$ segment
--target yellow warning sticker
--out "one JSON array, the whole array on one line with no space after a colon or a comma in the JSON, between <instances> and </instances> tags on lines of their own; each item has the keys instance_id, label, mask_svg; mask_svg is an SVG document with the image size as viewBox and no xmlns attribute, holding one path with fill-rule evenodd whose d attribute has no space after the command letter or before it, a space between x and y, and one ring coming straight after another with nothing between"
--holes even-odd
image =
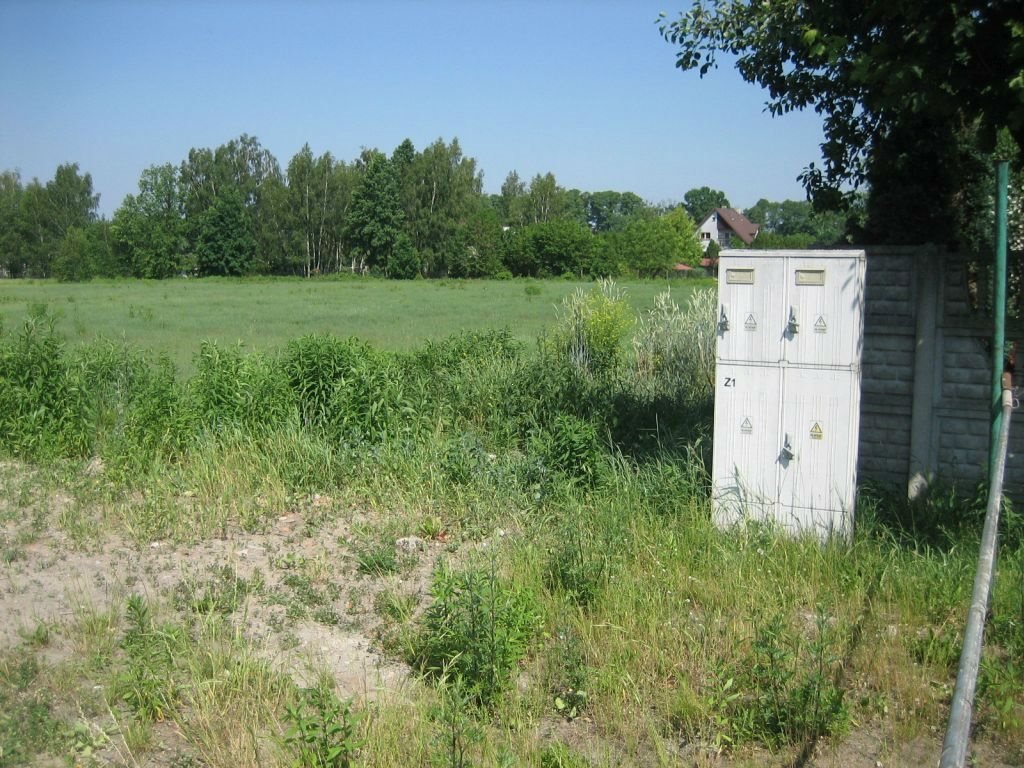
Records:
<instances>
[{"instance_id":1,"label":"yellow warning sticker","mask_svg":"<svg viewBox=\"0 0 1024 768\"><path fill-rule=\"evenodd\" d=\"M751 434L753 430L753 426L749 418L745 418L741 424L740 428L742 433L747 434Z\"/></svg>"},{"instance_id":2,"label":"yellow warning sticker","mask_svg":"<svg viewBox=\"0 0 1024 768\"><path fill-rule=\"evenodd\" d=\"M811 439L816 440L823 440L823 431L819 423L815 422L810 430L810 435Z\"/></svg>"}]
</instances>

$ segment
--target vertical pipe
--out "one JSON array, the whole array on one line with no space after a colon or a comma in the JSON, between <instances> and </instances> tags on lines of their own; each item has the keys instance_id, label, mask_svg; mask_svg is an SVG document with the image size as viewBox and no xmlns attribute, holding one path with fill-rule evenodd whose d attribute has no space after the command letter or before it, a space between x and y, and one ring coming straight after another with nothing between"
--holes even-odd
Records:
<instances>
[{"instance_id":1,"label":"vertical pipe","mask_svg":"<svg viewBox=\"0 0 1024 768\"><path fill-rule=\"evenodd\" d=\"M1008 161L1002 161L997 164L996 224L996 240L994 274L993 309L994 328L993 333L993 371L991 403L991 414L992 420L989 459L989 478L994 475L997 458L1001 419L1002 377L1004 365L1007 268L1008 184Z\"/></svg>"},{"instance_id":2,"label":"vertical pipe","mask_svg":"<svg viewBox=\"0 0 1024 768\"><path fill-rule=\"evenodd\" d=\"M1008 389L1001 393L1001 406L1004 411L996 454L995 471L991 477L986 515L979 552L979 557L966 626L956 682L951 705L948 725L938 768L964 768L968 750L974 698L983 645L985 622L994 574L998 537L998 528L1013 400L1011 391Z\"/></svg>"}]
</instances>

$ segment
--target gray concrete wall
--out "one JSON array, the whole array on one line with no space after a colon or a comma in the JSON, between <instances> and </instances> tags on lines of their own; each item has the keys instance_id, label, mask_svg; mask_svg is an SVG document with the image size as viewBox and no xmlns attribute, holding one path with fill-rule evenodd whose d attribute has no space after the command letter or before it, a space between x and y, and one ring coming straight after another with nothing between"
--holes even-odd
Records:
<instances>
[{"instance_id":1,"label":"gray concrete wall","mask_svg":"<svg viewBox=\"0 0 1024 768\"><path fill-rule=\"evenodd\" d=\"M985 478L988 464L991 373L991 318L970 306L966 266L957 256L932 248L876 248L868 249L867 261L864 347L862 361L862 398L858 471L859 479L906 487L912 496L936 478L942 483L954 483L966 490ZM1011 454L1007 468L1007 487L1012 490L1024 489L1024 466L1019 458L1024 451L1024 421L1015 429L1011 428ZM1019 334L1008 329L1007 340L1016 340Z\"/></svg>"}]
</instances>

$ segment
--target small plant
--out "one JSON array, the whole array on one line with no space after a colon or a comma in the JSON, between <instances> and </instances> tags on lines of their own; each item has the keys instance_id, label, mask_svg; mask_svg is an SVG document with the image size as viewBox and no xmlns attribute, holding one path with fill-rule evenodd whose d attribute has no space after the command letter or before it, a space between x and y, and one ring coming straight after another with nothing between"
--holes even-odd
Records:
<instances>
[{"instance_id":1,"label":"small plant","mask_svg":"<svg viewBox=\"0 0 1024 768\"><path fill-rule=\"evenodd\" d=\"M127 599L126 614L127 628L121 645L128 657L127 667L116 679L115 692L135 713L139 718L151 721L161 721L167 716L179 697L180 691L174 675L175 669L174 657L176 652L186 640L182 628L172 625L154 626L148 602L141 595L133 594Z\"/></svg>"},{"instance_id":2,"label":"small plant","mask_svg":"<svg viewBox=\"0 0 1024 768\"><path fill-rule=\"evenodd\" d=\"M380 577L397 572L399 568L398 560L394 547L387 543L380 543L358 549L355 554L358 571L363 574Z\"/></svg>"},{"instance_id":3,"label":"small plant","mask_svg":"<svg viewBox=\"0 0 1024 768\"><path fill-rule=\"evenodd\" d=\"M415 595L403 595L390 590L386 590L377 594L374 599L374 608L378 614L400 624L407 622L412 616L415 606Z\"/></svg>"},{"instance_id":4,"label":"small plant","mask_svg":"<svg viewBox=\"0 0 1024 768\"><path fill-rule=\"evenodd\" d=\"M588 672L578 636L573 630L567 627L559 632L549 647L547 655L548 686L553 698L553 703L556 713L568 720L573 720L584 712L588 703L588 695L585 689Z\"/></svg>"},{"instance_id":5,"label":"small plant","mask_svg":"<svg viewBox=\"0 0 1024 768\"><path fill-rule=\"evenodd\" d=\"M550 591L562 593L575 604L582 607L591 605L604 587L609 574L608 553L586 539L581 524L563 526L558 530L555 543L549 552L547 565L544 572L544 584Z\"/></svg>"},{"instance_id":6,"label":"small plant","mask_svg":"<svg viewBox=\"0 0 1024 768\"><path fill-rule=\"evenodd\" d=\"M440 764L450 768L467 768L472 765L468 755L469 748L485 736L479 721L475 694L467 688L461 677L450 679L446 674L442 674L438 687L439 702L431 709L431 718L440 725L439 733L434 737Z\"/></svg>"},{"instance_id":7,"label":"small plant","mask_svg":"<svg viewBox=\"0 0 1024 768\"><path fill-rule=\"evenodd\" d=\"M752 654L741 678L748 695L728 700L737 737L751 738L772 747L841 732L849 721L849 713L844 700L844 692L836 683L834 678L839 659L833 651L835 640L824 615L819 611L815 635L802 654L800 639L788 628L783 614L776 614L760 626L753 641Z\"/></svg>"},{"instance_id":8,"label":"small plant","mask_svg":"<svg viewBox=\"0 0 1024 768\"><path fill-rule=\"evenodd\" d=\"M283 738L284 744L291 750L293 757L290 763L292 768L347 768L352 765L361 742L355 739L359 718L351 709L351 701L342 701L322 682L315 687L299 689L296 701L285 706L285 719L288 726Z\"/></svg>"},{"instance_id":9,"label":"small plant","mask_svg":"<svg viewBox=\"0 0 1024 768\"><path fill-rule=\"evenodd\" d=\"M435 677L457 678L482 705L489 706L509 687L513 670L525 654L540 621L540 614L531 593L507 584L499 578L493 563L489 569L475 569L457 573L443 568L436 576L431 591L434 601L425 614L421 631L413 642L409 661L425 673Z\"/></svg>"},{"instance_id":10,"label":"small plant","mask_svg":"<svg viewBox=\"0 0 1024 768\"><path fill-rule=\"evenodd\" d=\"M565 744L558 743L545 745L540 754L540 768L589 768L590 762L577 754Z\"/></svg>"},{"instance_id":11,"label":"small plant","mask_svg":"<svg viewBox=\"0 0 1024 768\"><path fill-rule=\"evenodd\" d=\"M240 608L250 591L255 591L248 581L239 577L231 565L224 565L218 568L212 568L210 577L203 581L182 580L175 589L175 604L180 609L187 609L198 614L218 613L227 616Z\"/></svg>"}]
</instances>

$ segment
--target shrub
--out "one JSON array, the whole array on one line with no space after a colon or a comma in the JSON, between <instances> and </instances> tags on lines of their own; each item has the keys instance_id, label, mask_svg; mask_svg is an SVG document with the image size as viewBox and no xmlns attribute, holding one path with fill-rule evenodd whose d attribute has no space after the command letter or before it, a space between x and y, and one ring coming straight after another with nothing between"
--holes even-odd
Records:
<instances>
[{"instance_id":1,"label":"shrub","mask_svg":"<svg viewBox=\"0 0 1024 768\"><path fill-rule=\"evenodd\" d=\"M844 690L835 683L841 661L837 652L838 637L825 616L819 611L813 637L805 643L789 626L783 614L775 614L758 626L750 651L736 676L737 692L720 698L719 705L737 740L756 740L771 748L841 732L849 723L849 712L844 699Z\"/></svg>"},{"instance_id":2,"label":"shrub","mask_svg":"<svg viewBox=\"0 0 1024 768\"><path fill-rule=\"evenodd\" d=\"M491 569L473 569L462 572L453 572L443 568L435 577L431 590L433 602L424 615L422 629L414 639L410 651L410 662L424 673L434 677L460 681L481 705L490 705L509 687L513 671L526 652L540 622L540 613L532 594L499 578L492 563Z\"/></svg>"},{"instance_id":3,"label":"shrub","mask_svg":"<svg viewBox=\"0 0 1024 768\"><path fill-rule=\"evenodd\" d=\"M107 455L113 469L125 478L130 478L144 471L159 457L173 458L181 454L193 438L193 425L185 406L185 395L182 387L178 384L173 364L163 357L155 366L144 374L134 394L125 407L124 421L119 433L113 440Z\"/></svg>"},{"instance_id":4,"label":"shrub","mask_svg":"<svg viewBox=\"0 0 1024 768\"><path fill-rule=\"evenodd\" d=\"M294 412L294 401L283 371L264 355L257 353L243 355L239 349L225 349L212 342L203 341L196 362L196 374L188 385L189 403L200 426L215 430L228 426L235 426L255 431L271 430L286 425Z\"/></svg>"},{"instance_id":5,"label":"shrub","mask_svg":"<svg viewBox=\"0 0 1024 768\"><path fill-rule=\"evenodd\" d=\"M632 312L624 298L624 292L610 280L602 280L598 287L588 292L579 289L563 300L559 321L546 340L546 351L557 358L569 361L575 368L592 375L604 375L613 371L619 361L621 350L621 341L633 322Z\"/></svg>"},{"instance_id":6,"label":"shrub","mask_svg":"<svg viewBox=\"0 0 1024 768\"><path fill-rule=\"evenodd\" d=\"M87 393L81 379L81 372L68 363L62 342L54 327L54 318L42 307L34 307L20 330L13 339L0 346L0 449L16 455L32 458L60 456L84 456L89 451L92 437L92 423Z\"/></svg>"},{"instance_id":7,"label":"shrub","mask_svg":"<svg viewBox=\"0 0 1024 768\"><path fill-rule=\"evenodd\" d=\"M297 399L302 425L322 429L330 422L330 404L336 389L372 354L368 346L354 339L344 340L328 334L310 334L287 343L281 362L288 383Z\"/></svg>"},{"instance_id":8,"label":"shrub","mask_svg":"<svg viewBox=\"0 0 1024 768\"><path fill-rule=\"evenodd\" d=\"M531 455L541 460L545 466L568 477L582 481L586 484L593 484L597 478L601 464L602 448L595 426L591 423L570 414L561 413L555 416L549 429L535 431L530 440L529 449Z\"/></svg>"}]
</instances>

